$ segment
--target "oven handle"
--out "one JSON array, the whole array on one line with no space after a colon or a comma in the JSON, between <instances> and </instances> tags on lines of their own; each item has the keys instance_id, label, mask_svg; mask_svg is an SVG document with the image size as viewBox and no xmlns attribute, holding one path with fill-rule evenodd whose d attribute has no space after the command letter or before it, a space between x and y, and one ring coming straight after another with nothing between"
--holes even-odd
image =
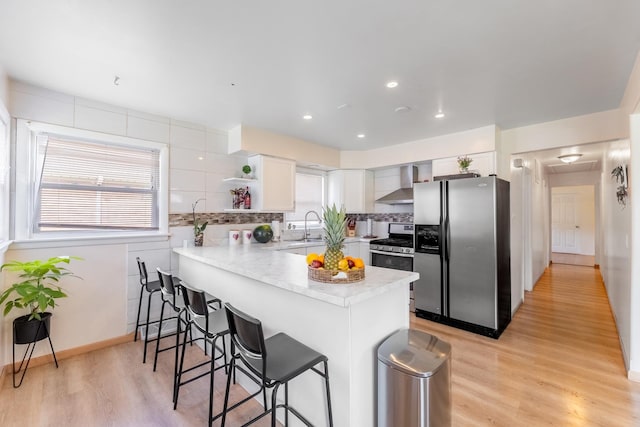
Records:
<instances>
[{"instance_id":1,"label":"oven handle","mask_svg":"<svg viewBox=\"0 0 640 427\"><path fill-rule=\"evenodd\" d=\"M414 258L414 254L400 253L394 252L390 252L374 250L370 250L370 253L373 253L383 255L392 256L403 257Z\"/></svg>"}]
</instances>

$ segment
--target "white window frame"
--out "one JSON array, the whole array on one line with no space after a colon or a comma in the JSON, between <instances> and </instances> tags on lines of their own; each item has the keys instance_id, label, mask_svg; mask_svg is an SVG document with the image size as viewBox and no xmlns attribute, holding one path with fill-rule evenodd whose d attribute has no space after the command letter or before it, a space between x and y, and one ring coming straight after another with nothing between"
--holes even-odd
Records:
<instances>
[{"instance_id":1,"label":"white window frame","mask_svg":"<svg viewBox=\"0 0 640 427\"><path fill-rule=\"evenodd\" d=\"M0 123L5 126L5 133L0 136L0 156L3 160L0 164L0 174L4 177L0 181L2 188L0 203L0 209L2 209L2 213L0 216L0 245L4 247L9 240L10 236L10 197L11 193L10 178L10 116L4 104L0 100Z\"/></svg>"},{"instance_id":2,"label":"white window frame","mask_svg":"<svg viewBox=\"0 0 640 427\"><path fill-rule=\"evenodd\" d=\"M15 213L15 240L20 241L56 239L65 238L106 238L134 236L155 236L168 234L168 157L169 149L166 144L104 133L18 119L16 126L16 151L15 162L16 178ZM37 148L36 135L42 133L47 133L70 138L85 140L108 144L154 149L159 151L159 166L158 213L159 217L158 230L146 231L81 230L67 231L54 231L36 232L33 224L35 207L34 203L38 180L35 176L36 170L36 152Z\"/></svg>"}]
</instances>

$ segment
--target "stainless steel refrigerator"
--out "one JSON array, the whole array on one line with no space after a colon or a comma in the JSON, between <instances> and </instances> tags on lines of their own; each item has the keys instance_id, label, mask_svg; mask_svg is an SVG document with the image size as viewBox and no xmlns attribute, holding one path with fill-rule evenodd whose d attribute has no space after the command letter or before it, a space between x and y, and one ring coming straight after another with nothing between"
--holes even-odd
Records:
<instances>
[{"instance_id":1,"label":"stainless steel refrigerator","mask_svg":"<svg viewBox=\"0 0 640 427\"><path fill-rule=\"evenodd\" d=\"M486 177L459 179L414 184L414 207L415 241L414 270L420 273L420 279L414 283L416 315L495 338L499 337L511 319L510 240L509 183L494 176Z\"/></svg>"}]
</instances>

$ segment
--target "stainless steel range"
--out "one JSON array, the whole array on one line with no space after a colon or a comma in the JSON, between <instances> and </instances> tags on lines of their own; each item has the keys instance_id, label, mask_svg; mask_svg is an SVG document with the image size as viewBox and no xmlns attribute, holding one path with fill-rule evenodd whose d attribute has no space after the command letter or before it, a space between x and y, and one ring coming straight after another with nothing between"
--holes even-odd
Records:
<instances>
[{"instance_id":1,"label":"stainless steel range","mask_svg":"<svg viewBox=\"0 0 640 427\"><path fill-rule=\"evenodd\" d=\"M414 225L406 223L389 223L389 238L370 240L370 247L371 265L374 266L407 271L413 271L414 249ZM414 313L413 284L411 284L410 309Z\"/></svg>"}]
</instances>

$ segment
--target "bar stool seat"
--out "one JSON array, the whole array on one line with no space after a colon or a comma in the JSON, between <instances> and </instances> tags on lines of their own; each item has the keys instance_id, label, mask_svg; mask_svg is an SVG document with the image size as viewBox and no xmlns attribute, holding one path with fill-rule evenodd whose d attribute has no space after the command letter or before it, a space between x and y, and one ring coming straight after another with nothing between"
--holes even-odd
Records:
<instances>
[{"instance_id":1,"label":"bar stool seat","mask_svg":"<svg viewBox=\"0 0 640 427\"><path fill-rule=\"evenodd\" d=\"M210 383L209 398L209 409L208 413L209 425L222 414L213 415L214 384L215 371L228 368L226 345L224 337L229 333L226 313L223 309L212 310L207 299L205 292L190 287L182 281L181 286L185 309L182 314L188 319L188 326L194 326L203 336L194 338L190 341L203 339L206 354L207 343L211 345L211 359L188 368L184 368L185 354L187 339L187 329L183 334L182 352L174 383L174 409L177 408L180 387L209 374ZM187 373L192 371L209 364L209 369L187 379L182 378ZM222 364L216 367L215 362L222 359ZM221 340L222 348L218 345ZM215 356L218 349L219 355Z\"/></svg>"},{"instance_id":2,"label":"bar stool seat","mask_svg":"<svg viewBox=\"0 0 640 427\"><path fill-rule=\"evenodd\" d=\"M327 357L284 333L278 333L265 340L261 322L227 303L225 307L228 321L232 347L232 355L229 369L240 370L261 387L258 391L229 407L229 398L232 374L228 374L225 395L224 408L222 414L222 425L224 427L227 413L263 392L264 412L247 422L244 426L251 424L270 413L272 427L276 426L276 408L285 408L285 425L288 425L288 417L290 412L307 425L312 425L305 417L288 403L288 382L306 371L311 370L324 378L329 425L333 426ZM277 404L277 396L279 387L284 384L285 391L284 404ZM266 388L272 388L271 401L271 407L267 409ZM320 364L324 365L322 371L315 367ZM238 365L236 361L242 361L247 370L242 365Z\"/></svg>"},{"instance_id":3,"label":"bar stool seat","mask_svg":"<svg viewBox=\"0 0 640 427\"><path fill-rule=\"evenodd\" d=\"M149 325L158 324L159 320L150 321L150 315L151 303L153 295L161 293L161 285L160 280L150 281L149 278L145 262L138 257L136 257L139 272L140 292L136 320L136 325L134 335L134 341L137 341L139 330L142 326L144 326L145 333L143 359L143 363L146 363L147 347L150 341L154 341L154 339L149 340ZM143 297L145 290L148 294L146 321L142 325L140 322L140 317Z\"/></svg>"}]
</instances>

